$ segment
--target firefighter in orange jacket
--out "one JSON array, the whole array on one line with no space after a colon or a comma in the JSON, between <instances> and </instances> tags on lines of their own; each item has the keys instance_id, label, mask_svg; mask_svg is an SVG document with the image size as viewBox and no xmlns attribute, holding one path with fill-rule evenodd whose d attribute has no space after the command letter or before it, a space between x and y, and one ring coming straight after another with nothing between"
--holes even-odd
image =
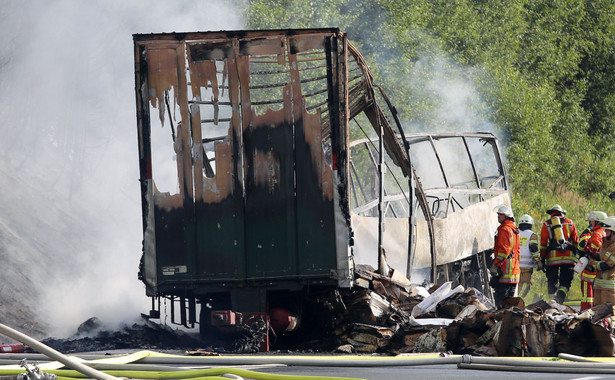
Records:
<instances>
[{"instance_id":1,"label":"firefighter in orange jacket","mask_svg":"<svg viewBox=\"0 0 615 380\"><path fill-rule=\"evenodd\" d=\"M549 297L554 299L559 303L563 303L567 296L574 274L573 268L577 260L574 253L578 244L579 240L575 224L569 218L565 217L566 212L557 204L546 211L550 216L543 224L541 231L540 242L540 256L546 269L546 273Z\"/></svg>"},{"instance_id":2,"label":"firefighter in orange jacket","mask_svg":"<svg viewBox=\"0 0 615 380\"><path fill-rule=\"evenodd\" d=\"M502 302L505 298L514 296L520 275L520 232L515 223L512 210L507 205L500 205L494 209L497 214L499 224L494 241L494 260L490 270L492 277L491 283L494 290L494 299L496 306L500 306ZM492 280L497 278L497 282Z\"/></svg>"},{"instance_id":3,"label":"firefighter in orange jacket","mask_svg":"<svg viewBox=\"0 0 615 380\"><path fill-rule=\"evenodd\" d=\"M599 252L599 260L590 259L588 264L596 269L596 277L594 281L594 302L596 306L607 302L615 305L615 217L608 217L602 222L605 230L605 237Z\"/></svg>"},{"instance_id":4,"label":"firefighter in orange jacket","mask_svg":"<svg viewBox=\"0 0 615 380\"><path fill-rule=\"evenodd\" d=\"M585 239L581 238L586 234L584 230L579 243L581 257L587 257L587 259L599 260L599 251L601 247L605 233L602 223L607 217L607 214L601 211L591 211L587 218L589 222L589 238ZM588 264L580 274L581 284L581 303L580 312L590 308L594 306L594 292L593 285L596 275L596 268Z\"/></svg>"}]
</instances>

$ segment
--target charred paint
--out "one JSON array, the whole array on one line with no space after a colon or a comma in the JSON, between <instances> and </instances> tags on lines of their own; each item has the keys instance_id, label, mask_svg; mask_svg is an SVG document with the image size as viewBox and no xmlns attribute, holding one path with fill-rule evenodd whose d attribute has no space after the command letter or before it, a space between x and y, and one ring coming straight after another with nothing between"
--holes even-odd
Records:
<instances>
[{"instance_id":1,"label":"charred paint","mask_svg":"<svg viewBox=\"0 0 615 380\"><path fill-rule=\"evenodd\" d=\"M137 92L140 126L151 124L149 109L156 110L163 126L166 118L178 132L173 134L179 192L174 194L160 192L154 184L160 172L153 166L151 185L143 188L145 244L144 255L145 267L156 267L156 277L147 272L145 280L148 294L185 297L184 291L196 292L199 298L212 292L219 293L221 281L240 288L262 280L278 288L299 289L312 281L334 287L341 283L350 286L348 180L347 162L349 103L346 38L336 29L262 31L135 35L136 78L141 85ZM245 294L237 290L229 294L233 305L246 299ZM139 144L150 144L148 128L140 128ZM370 97L369 89L360 83L361 91L352 95ZM149 165L147 155L141 157L143 169ZM260 297L267 294L264 289L255 293ZM250 304L266 305L262 300ZM363 107L374 100L359 103Z\"/></svg>"},{"instance_id":2,"label":"charred paint","mask_svg":"<svg viewBox=\"0 0 615 380\"><path fill-rule=\"evenodd\" d=\"M165 109L163 105L164 101L165 92L169 91L173 88L178 90L178 75L177 52L175 47L167 48L151 49L147 50L147 56L146 61L148 65L148 77L149 97L152 107L158 108L160 121L164 126L164 119Z\"/></svg>"},{"instance_id":3,"label":"charred paint","mask_svg":"<svg viewBox=\"0 0 615 380\"><path fill-rule=\"evenodd\" d=\"M239 54L244 56L261 55L270 55L281 56L285 54L284 43L285 40L278 37L274 38L257 38L249 40L243 40L239 41ZM282 60L281 64L283 64Z\"/></svg>"},{"instance_id":4,"label":"charred paint","mask_svg":"<svg viewBox=\"0 0 615 380\"><path fill-rule=\"evenodd\" d=\"M189 51L191 59L193 62L225 59L233 55L233 48L232 41L215 41L211 42L206 42L189 44Z\"/></svg>"}]
</instances>

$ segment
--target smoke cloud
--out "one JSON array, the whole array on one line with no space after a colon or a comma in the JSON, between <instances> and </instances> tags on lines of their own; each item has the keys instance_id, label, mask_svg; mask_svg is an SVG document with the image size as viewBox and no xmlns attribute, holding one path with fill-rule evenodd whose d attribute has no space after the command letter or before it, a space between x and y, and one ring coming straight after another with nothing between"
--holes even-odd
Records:
<instances>
[{"instance_id":1,"label":"smoke cloud","mask_svg":"<svg viewBox=\"0 0 615 380\"><path fill-rule=\"evenodd\" d=\"M137 276L142 234L134 85L134 66L132 34L145 33L239 29L243 27L242 13L223 0L194 1L91 1L63 0L41 1L4 1L0 10L0 119L0 177L2 192L0 199L0 257L5 274L0 290L0 301L5 309L0 315L5 323L41 334L63 337L73 334L80 323L94 315L110 325L126 322L149 309L149 301Z\"/></svg>"},{"instance_id":2,"label":"smoke cloud","mask_svg":"<svg viewBox=\"0 0 615 380\"><path fill-rule=\"evenodd\" d=\"M477 80L485 80L488 76L479 68L459 65L443 53L436 51L417 60L410 71L407 82L407 88L413 101L421 112L415 115L416 119L408 123L408 129L412 132L424 131L435 132L490 132L495 133L495 126L489 119L492 111L481 97L476 84Z\"/></svg>"}]
</instances>

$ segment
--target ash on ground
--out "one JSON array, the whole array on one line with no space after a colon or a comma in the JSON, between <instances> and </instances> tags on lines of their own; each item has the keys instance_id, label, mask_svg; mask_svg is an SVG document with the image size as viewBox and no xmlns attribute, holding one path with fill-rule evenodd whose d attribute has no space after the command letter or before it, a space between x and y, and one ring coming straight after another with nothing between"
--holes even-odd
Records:
<instances>
[{"instance_id":1,"label":"ash on ground","mask_svg":"<svg viewBox=\"0 0 615 380\"><path fill-rule=\"evenodd\" d=\"M81 324L77 330L76 334L66 339L48 338L40 341L48 346L66 354L81 352L95 352L121 350L132 350L137 349L142 350L173 351L177 350L184 351L196 350L200 352L233 353L247 353L258 352L262 339L265 330L256 326L242 334L230 337L202 340L197 333L191 333L158 324L144 318L134 323L115 330L107 330L98 318L94 317Z\"/></svg>"},{"instance_id":2,"label":"ash on ground","mask_svg":"<svg viewBox=\"0 0 615 380\"><path fill-rule=\"evenodd\" d=\"M77 334L66 339L48 338L41 342L63 353L69 353L95 351L107 351L123 349L131 349L164 350L199 348L203 344L198 339L181 331L177 331L161 325L156 324L144 319L131 325L115 330L105 330L99 320L94 317L83 323L79 328Z\"/></svg>"}]
</instances>

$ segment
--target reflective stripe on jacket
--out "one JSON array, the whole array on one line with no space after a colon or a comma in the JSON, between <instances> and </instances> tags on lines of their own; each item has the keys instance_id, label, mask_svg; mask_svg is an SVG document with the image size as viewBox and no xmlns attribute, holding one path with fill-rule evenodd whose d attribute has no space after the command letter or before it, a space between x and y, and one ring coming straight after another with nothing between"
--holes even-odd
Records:
<instances>
[{"instance_id":1,"label":"reflective stripe on jacket","mask_svg":"<svg viewBox=\"0 0 615 380\"><path fill-rule=\"evenodd\" d=\"M557 249L553 249L554 244L553 239L553 233L551 227L551 220L549 219L543 223L540 238L540 257L547 259L547 265L549 266L569 264L572 265L576 263L576 259L572 251L568 249L563 251ZM564 236L566 240L569 244L578 245L579 240L576 227L570 219L563 216L559 216L561 223Z\"/></svg>"},{"instance_id":2,"label":"reflective stripe on jacket","mask_svg":"<svg viewBox=\"0 0 615 380\"><path fill-rule=\"evenodd\" d=\"M599 225L594 226L591 231L591 236L588 240L584 250L584 252L588 253L591 257L595 258L599 258L599 252L603 242L603 240L606 234L604 228Z\"/></svg>"},{"instance_id":3,"label":"reflective stripe on jacket","mask_svg":"<svg viewBox=\"0 0 615 380\"><path fill-rule=\"evenodd\" d=\"M519 282L520 274L520 232L512 219L505 219L498 227L495 237L494 248L494 254L495 258L493 264L501 268L503 275L499 278L499 283L506 283L515 284Z\"/></svg>"},{"instance_id":4,"label":"reflective stripe on jacket","mask_svg":"<svg viewBox=\"0 0 615 380\"><path fill-rule=\"evenodd\" d=\"M604 289L608 289L612 290L615 289L615 239L612 234L611 236L614 240L604 240L600 252L600 262L603 262L612 267L611 269L604 271L599 268L599 261L595 265L597 274L594 283L594 288Z\"/></svg>"},{"instance_id":5,"label":"reflective stripe on jacket","mask_svg":"<svg viewBox=\"0 0 615 380\"><path fill-rule=\"evenodd\" d=\"M587 244L587 242L591 236L591 226L588 226L579 236L579 241L578 246L577 248L581 251L584 249Z\"/></svg>"},{"instance_id":6,"label":"reflective stripe on jacket","mask_svg":"<svg viewBox=\"0 0 615 380\"><path fill-rule=\"evenodd\" d=\"M595 281L596 275L597 274L596 271L592 271L585 269L584 269L581 274L580 277L581 280L589 283L593 283Z\"/></svg>"},{"instance_id":7,"label":"reflective stripe on jacket","mask_svg":"<svg viewBox=\"0 0 615 380\"><path fill-rule=\"evenodd\" d=\"M520 231L520 268L533 268L537 267L537 262L540 258L538 252L532 253L529 248L530 244L538 245L538 236L530 229Z\"/></svg>"}]
</instances>

